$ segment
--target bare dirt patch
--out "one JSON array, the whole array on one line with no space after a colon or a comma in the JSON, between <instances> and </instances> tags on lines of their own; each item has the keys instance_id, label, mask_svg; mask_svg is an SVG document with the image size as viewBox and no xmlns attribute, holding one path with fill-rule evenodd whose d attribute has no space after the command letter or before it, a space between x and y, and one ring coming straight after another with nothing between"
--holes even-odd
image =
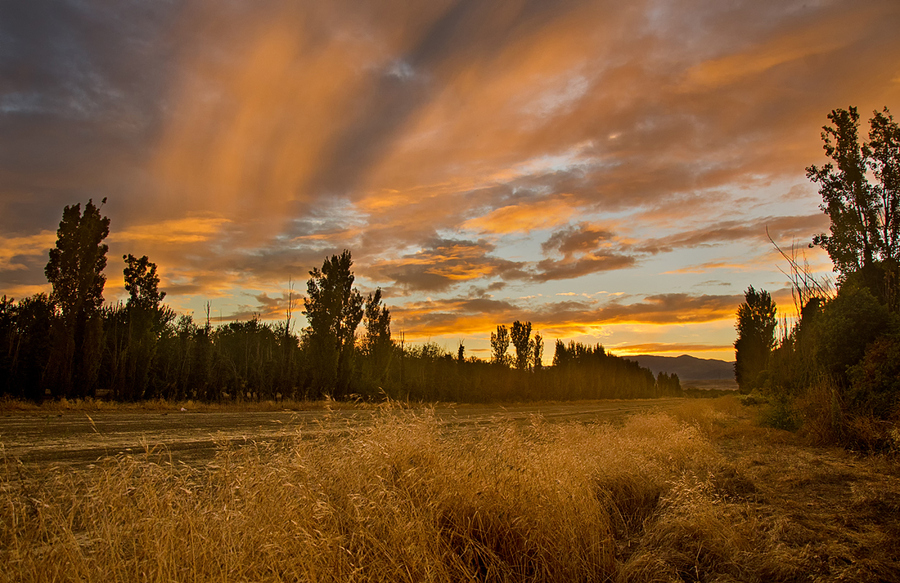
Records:
<instances>
[{"instance_id":1,"label":"bare dirt patch","mask_svg":"<svg viewBox=\"0 0 900 583\"><path fill-rule=\"evenodd\" d=\"M170 454L174 460L197 463L212 459L218 446L228 443L277 442L289 439L345 432L351 428L368 424L381 409L369 407L318 407L308 410L280 410L273 404L274 411L242 410L238 407L197 411L116 409L86 410L62 410L52 407L21 411L6 411L0 415L0 443L6 456L17 459L29 466L66 465L84 465L109 456L136 454L152 449ZM432 409L440 422L449 426L468 427L506 421L524 422L536 416L552 422L571 421L598 423L620 419L639 412L670 409L680 404L682 399L644 400L522 404L484 406L480 405L437 406Z\"/></svg>"},{"instance_id":2,"label":"bare dirt patch","mask_svg":"<svg viewBox=\"0 0 900 583\"><path fill-rule=\"evenodd\" d=\"M900 460L890 455L866 456L839 448L812 445L801 434L759 427L754 423L760 414L757 408L731 405L726 408L728 415L694 420L709 436L726 463L711 479L726 515L751 523L759 536L757 542L775 550L772 559L778 559L783 565L760 563L755 573L768 573L767 580L808 581L900 581Z\"/></svg>"}]
</instances>

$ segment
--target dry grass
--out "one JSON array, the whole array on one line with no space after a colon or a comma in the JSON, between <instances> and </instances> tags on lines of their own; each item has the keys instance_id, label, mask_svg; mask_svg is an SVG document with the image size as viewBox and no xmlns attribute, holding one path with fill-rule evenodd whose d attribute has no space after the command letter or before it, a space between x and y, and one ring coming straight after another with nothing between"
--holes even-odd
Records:
<instances>
[{"instance_id":1,"label":"dry grass","mask_svg":"<svg viewBox=\"0 0 900 583\"><path fill-rule=\"evenodd\" d=\"M0 399L0 413L21 412L54 413L58 412L131 411L176 411L185 410L195 412L220 411L294 411L344 409L376 409L380 405L361 402L326 400L311 401L289 400L242 400L217 402L207 402L188 400L183 401L157 400L146 400L134 402L119 402L87 397L83 399L67 399L49 400L40 404L29 401L5 398Z\"/></svg>"},{"instance_id":2,"label":"dry grass","mask_svg":"<svg viewBox=\"0 0 900 583\"><path fill-rule=\"evenodd\" d=\"M687 403L674 413L637 415L621 426L545 423L540 417L523 427L501 421L488 428L458 430L442 426L431 414L386 409L371 426L354 428L338 438L300 436L287 446L222 447L215 461L201 468L172 463L163 451L114 458L78 474L54 469L36 474L7 458L0 481L0 580L23 581L728 581L892 580L898 532L896 520L900 487L892 459L852 460L838 450L822 452L790 444L781 432L753 428L746 410L726 400ZM821 501L829 492L848 505L838 526L825 506L810 511L799 492L813 490ZM831 529L815 531L816 520Z\"/></svg>"}]
</instances>

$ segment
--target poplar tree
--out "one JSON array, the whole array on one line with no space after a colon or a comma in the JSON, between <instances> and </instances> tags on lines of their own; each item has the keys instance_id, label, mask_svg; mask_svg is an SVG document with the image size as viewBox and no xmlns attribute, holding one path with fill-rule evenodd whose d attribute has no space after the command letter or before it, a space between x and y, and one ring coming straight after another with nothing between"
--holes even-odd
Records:
<instances>
[{"instance_id":1,"label":"poplar tree","mask_svg":"<svg viewBox=\"0 0 900 583\"><path fill-rule=\"evenodd\" d=\"M491 334L492 363L508 366L509 360L507 353L510 343L509 331L505 325L498 325L496 332Z\"/></svg>"},{"instance_id":2,"label":"poplar tree","mask_svg":"<svg viewBox=\"0 0 900 583\"><path fill-rule=\"evenodd\" d=\"M109 218L101 216L99 208L89 200L82 213L80 204L65 207L57 233L57 243L49 253L49 260L45 268L45 274L52 287L51 300L60 313L52 334L54 347L49 367L51 390L55 396L84 396L93 393L100 362L100 348L102 333L102 325L99 313L103 300L102 294L106 279L102 272L106 266L108 246L102 242L109 234Z\"/></svg>"},{"instance_id":3,"label":"poplar tree","mask_svg":"<svg viewBox=\"0 0 900 583\"><path fill-rule=\"evenodd\" d=\"M900 258L900 129L887 108L870 119L869 142L861 142L858 133L860 117L855 107L834 110L827 116L833 127L824 125L822 135L826 155L833 161L819 167L813 165L807 168L807 176L818 185L823 202L820 208L830 217L830 234L818 234L812 242L828 252L842 283L850 276L859 277L865 286L890 304L896 304L898 281L897 269Z\"/></svg>"},{"instance_id":4,"label":"poplar tree","mask_svg":"<svg viewBox=\"0 0 900 583\"><path fill-rule=\"evenodd\" d=\"M530 322L523 323L519 321L515 321L512 326L510 333L510 337L516 353L514 366L519 370L527 370L531 363L531 357L533 346L531 342L531 330L532 326Z\"/></svg>"},{"instance_id":5,"label":"poplar tree","mask_svg":"<svg viewBox=\"0 0 900 583\"><path fill-rule=\"evenodd\" d=\"M364 348L372 364L375 380L380 382L387 375L391 359L393 346L390 328L391 317L389 309L382 304L382 291L379 287L374 293L369 295L365 305L365 330Z\"/></svg>"},{"instance_id":6,"label":"poplar tree","mask_svg":"<svg viewBox=\"0 0 900 583\"><path fill-rule=\"evenodd\" d=\"M535 333L534 337L531 343L532 345L531 353L533 358L533 370L538 371L543 368L543 361L542 363L544 345L542 336L538 333Z\"/></svg>"}]
</instances>

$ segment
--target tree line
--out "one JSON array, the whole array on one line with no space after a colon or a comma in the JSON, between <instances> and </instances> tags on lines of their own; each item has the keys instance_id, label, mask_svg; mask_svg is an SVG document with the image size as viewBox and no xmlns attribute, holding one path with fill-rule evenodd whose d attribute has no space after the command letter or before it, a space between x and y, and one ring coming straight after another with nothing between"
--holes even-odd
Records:
<instances>
[{"instance_id":1,"label":"tree line","mask_svg":"<svg viewBox=\"0 0 900 583\"><path fill-rule=\"evenodd\" d=\"M147 256L123 255L126 301L106 305L103 300L110 220L100 213L105 200L98 206L91 201L66 207L44 272L53 291L17 300L0 298L0 396L26 399L103 397L121 401L153 399L217 401L287 399L401 399L472 402L555 399L639 398L682 394L678 377L661 374L657 377L636 363L607 353L603 347L557 341L552 367L543 367L543 339L528 321L499 326L491 336L491 361L466 356L461 342L455 355L433 343L410 345L391 336L391 315L379 289L365 296L356 288L350 251L326 259L321 268L311 270L302 307L309 326L294 334L294 297L291 291L283 321L265 323L258 318L213 326L208 319L198 322L190 315L178 315L164 304L157 267Z\"/></svg>"},{"instance_id":2,"label":"tree line","mask_svg":"<svg viewBox=\"0 0 900 583\"><path fill-rule=\"evenodd\" d=\"M803 426L821 438L860 447L879 447L896 442L891 433L900 417L900 129L887 108L870 118L868 141L859 139L859 113L853 108L832 110L822 134L824 149L831 162L807 168L807 177L818 185L822 201L821 210L830 217L830 233L817 235L812 242L826 250L838 275L834 287L818 280L794 256L783 253L788 262L794 298L799 317L792 325L777 320L777 307L768 292L749 287L737 312L737 328L735 376L743 393L760 392L775 403L773 423L789 428ZM776 340L777 328L783 331Z\"/></svg>"}]
</instances>

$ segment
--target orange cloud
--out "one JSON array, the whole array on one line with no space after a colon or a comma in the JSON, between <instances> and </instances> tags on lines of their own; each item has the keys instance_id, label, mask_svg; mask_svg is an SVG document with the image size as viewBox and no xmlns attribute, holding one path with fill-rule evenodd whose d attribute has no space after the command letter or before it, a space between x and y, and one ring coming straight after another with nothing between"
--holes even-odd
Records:
<instances>
[{"instance_id":1,"label":"orange cloud","mask_svg":"<svg viewBox=\"0 0 900 583\"><path fill-rule=\"evenodd\" d=\"M551 228L566 223L577 213L577 209L572 206L570 198L563 195L562 198L504 206L482 216L468 220L461 226L465 229L497 234L520 233L527 233L534 230Z\"/></svg>"},{"instance_id":2,"label":"orange cloud","mask_svg":"<svg viewBox=\"0 0 900 583\"><path fill-rule=\"evenodd\" d=\"M661 329L667 325L706 324L732 321L743 296L722 296L675 294L659 294L629 304L613 301L602 304L592 301L559 301L531 307L489 298L461 298L411 303L397 308L393 311L398 329L403 330L413 338L452 334L489 334L500 323L509 323L514 320L531 321L536 328L561 337L598 334L608 327L626 324L636 324Z\"/></svg>"},{"instance_id":3,"label":"orange cloud","mask_svg":"<svg viewBox=\"0 0 900 583\"><path fill-rule=\"evenodd\" d=\"M791 32L767 44L753 46L747 51L704 62L691 68L687 71L682 90L700 89L708 91L753 77L780 65L833 51L845 45L854 35L848 34L847 27L859 28L860 23L858 18L851 18L840 22L830 22L824 27Z\"/></svg>"},{"instance_id":4,"label":"orange cloud","mask_svg":"<svg viewBox=\"0 0 900 583\"><path fill-rule=\"evenodd\" d=\"M347 125L355 96L366 90L367 75L361 65L377 60L384 52L370 36L346 30L344 34L323 34L335 17L325 5L315 10L285 9L234 13L217 4L204 7L191 17L203 26L185 26L184 34L191 36L170 99L172 104L153 167L168 194L166 201L174 209L212 211L229 219L253 217L264 220L256 227L262 235L278 227L292 202L309 200L308 182L320 166L336 130Z\"/></svg>"},{"instance_id":5,"label":"orange cloud","mask_svg":"<svg viewBox=\"0 0 900 583\"><path fill-rule=\"evenodd\" d=\"M16 237L6 237L0 236L0 271L25 270L28 266L16 261L16 257L46 255L56 242L56 232L48 230L44 230L35 235Z\"/></svg>"},{"instance_id":6,"label":"orange cloud","mask_svg":"<svg viewBox=\"0 0 900 583\"><path fill-rule=\"evenodd\" d=\"M194 244L208 241L221 233L221 229L232 222L228 219L217 217L200 217L164 220L158 223L133 226L124 230L112 230L108 239L113 242L122 243L126 242L156 245L175 245Z\"/></svg>"},{"instance_id":7,"label":"orange cloud","mask_svg":"<svg viewBox=\"0 0 900 583\"><path fill-rule=\"evenodd\" d=\"M10 298L15 298L19 299L31 296L40 293L45 293L49 294L52 291L49 283L45 283L43 284L27 284L4 286L2 294Z\"/></svg>"}]
</instances>

